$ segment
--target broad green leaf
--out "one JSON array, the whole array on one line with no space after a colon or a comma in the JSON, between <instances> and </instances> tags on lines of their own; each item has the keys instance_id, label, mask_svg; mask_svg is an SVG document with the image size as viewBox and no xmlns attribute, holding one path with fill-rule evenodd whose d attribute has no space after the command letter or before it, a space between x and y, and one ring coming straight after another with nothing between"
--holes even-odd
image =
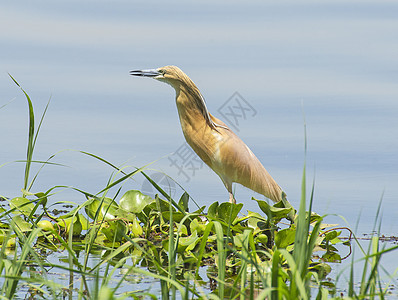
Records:
<instances>
[{"instance_id":1,"label":"broad green leaf","mask_svg":"<svg viewBox=\"0 0 398 300\"><path fill-rule=\"evenodd\" d=\"M341 231L337 232L338 231L334 230L332 231L331 231L326 234L325 235L325 241L331 241L338 237L341 233Z\"/></svg>"},{"instance_id":2,"label":"broad green leaf","mask_svg":"<svg viewBox=\"0 0 398 300\"><path fill-rule=\"evenodd\" d=\"M131 223L130 224L130 229L134 237L137 237L143 234L143 230L140 224L137 219L138 218L134 218L133 222Z\"/></svg>"},{"instance_id":3,"label":"broad green leaf","mask_svg":"<svg viewBox=\"0 0 398 300\"><path fill-rule=\"evenodd\" d=\"M294 208L282 208L278 207L277 208L278 204L277 202L274 206L269 205L266 201L261 200L257 200L255 199L257 202L261 210L266 214L270 221L271 220L279 220L287 217L287 214Z\"/></svg>"},{"instance_id":4,"label":"broad green leaf","mask_svg":"<svg viewBox=\"0 0 398 300\"><path fill-rule=\"evenodd\" d=\"M267 219L262 216L259 214L254 212L248 211L248 227L251 228L255 229L258 228L263 230L266 229L267 226L266 225Z\"/></svg>"},{"instance_id":5,"label":"broad green leaf","mask_svg":"<svg viewBox=\"0 0 398 300\"><path fill-rule=\"evenodd\" d=\"M212 219L216 219L217 211L219 205L218 201L213 203L209 206L207 214L208 218Z\"/></svg>"},{"instance_id":6,"label":"broad green leaf","mask_svg":"<svg viewBox=\"0 0 398 300\"><path fill-rule=\"evenodd\" d=\"M194 231L190 236L186 237L180 237L178 240L177 252L181 253L185 251L189 251L193 249L199 241L200 239L198 236L196 231ZM162 245L164 249L168 249L169 247L169 239L162 241ZM175 242L177 242L177 239L175 239Z\"/></svg>"},{"instance_id":7,"label":"broad green leaf","mask_svg":"<svg viewBox=\"0 0 398 300\"><path fill-rule=\"evenodd\" d=\"M183 219L185 215L183 213L175 211L173 211L173 221L179 223ZM166 211L162 213L163 218L169 221L170 219L170 211Z\"/></svg>"},{"instance_id":8,"label":"broad green leaf","mask_svg":"<svg viewBox=\"0 0 398 300\"><path fill-rule=\"evenodd\" d=\"M218 209L218 215L220 219L226 221L224 222L229 223L231 224L235 219L239 213L243 206L243 203L236 204L228 202L223 202L225 203L221 203Z\"/></svg>"},{"instance_id":9,"label":"broad green leaf","mask_svg":"<svg viewBox=\"0 0 398 300\"><path fill-rule=\"evenodd\" d=\"M39 192L34 194L37 198L41 199L38 201L41 201L41 205L44 207L46 207L47 202L48 200L46 194L43 193L43 192Z\"/></svg>"},{"instance_id":10,"label":"broad green leaf","mask_svg":"<svg viewBox=\"0 0 398 300\"><path fill-rule=\"evenodd\" d=\"M206 225L205 223L200 221L196 218L190 222L190 228L191 232L196 231L199 233L197 234L202 234L204 231L206 227Z\"/></svg>"},{"instance_id":11,"label":"broad green leaf","mask_svg":"<svg viewBox=\"0 0 398 300\"><path fill-rule=\"evenodd\" d=\"M54 226L53 225L49 220L42 220L37 223L37 225L38 227L45 231L52 231L54 230Z\"/></svg>"},{"instance_id":12,"label":"broad green leaf","mask_svg":"<svg viewBox=\"0 0 398 300\"><path fill-rule=\"evenodd\" d=\"M141 213L144 208L147 205L154 201L150 196L144 195L144 194L137 190L130 190L125 193L122 197L119 202L120 207L129 212L136 213Z\"/></svg>"},{"instance_id":13,"label":"broad green leaf","mask_svg":"<svg viewBox=\"0 0 398 300\"><path fill-rule=\"evenodd\" d=\"M233 238L234 244L235 247L242 248L243 245L247 245L248 241L247 242L248 236L248 235L244 233L238 233L240 234L236 234ZM251 230L248 230L250 235Z\"/></svg>"},{"instance_id":14,"label":"broad green leaf","mask_svg":"<svg viewBox=\"0 0 398 300\"><path fill-rule=\"evenodd\" d=\"M12 218L12 220L17 227L21 232L27 232L32 230L32 228L31 224L25 221L21 216L17 215Z\"/></svg>"},{"instance_id":15,"label":"broad green leaf","mask_svg":"<svg viewBox=\"0 0 398 300\"><path fill-rule=\"evenodd\" d=\"M94 198L90 199L90 203L89 204L85 206L85 211L90 218L94 220L97 213L98 213L97 217L97 221L100 221L104 219L107 220L111 220L116 218L117 217L117 213L119 209L118 205L110 198ZM98 212L99 208L101 210Z\"/></svg>"},{"instance_id":16,"label":"broad green leaf","mask_svg":"<svg viewBox=\"0 0 398 300\"><path fill-rule=\"evenodd\" d=\"M128 228L129 227L126 227L125 223L119 220L117 221L112 221L108 223L108 226L101 227L101 232L104 233L108 240L108 241L113 242L121 242L125 234L127 234Z\"/></svg>"},{"instance_id":17,"label":"broad green leaf","mask_svg":"<svg viewBox=\"0 0 398 300\"><path fill-rule=\"evenodd\" d=\"M83 229L83 223L85 223L85 218L79 214L77 213L75 217L69 217L58 221L58 225L64 228L65 228L66 232L69 233L72 227L72 220L73 222L73 235L80 235ZM83 222L82 223L81 217L83 220Z\"/></svg>"},{"instance_id":18,"label":"broad green leaf","mask_svg":"<svg viewBox=\"0 0 398 300\"><path fill-rule=\"evenodd\" d=\"M275 244L277 247L278 248L285 248L291 244L294 243L296 230L292 228L285 228L287 229L283 229L277 232L275 236Z\"/></svg>"},{"instance_id":19,"label":"broad green leaf","mask_svg":"<svg viewBox=\"0 0 398 300\"><path fill-rule=\"evenodd\" d=\"M268 242L268 236L262 233L261 233L257 235L256 235L255 239L256 243L260 243L264 246L266 246Z\"/></svg>"},{"instance_id":20,"label":"broad green leaf","mask_svg":"<svg viewBox=\"0 0 398 300\"><path fill-rule=\"evenodd\" d=\"M185 210L183 211L189 212L188 202L189 200L189 195L188 193L184 192L180 199L178 203L179 206Z\"/></svg>"},{"instance_id":21,"label":"broad green leaf","mask_svg":"<svg viewBox=\"0 0 398 300\"><path fill-rule=\"evenodd\" d=\"M17 214L20 212L24 214L25 215L29 215L34 208L35 206L36 205L29 200L29 199L22 197L18 197L11 199L9 204L11 209L16 208L20 211L13 211L13 213Z\"/></svg>"},{"instance_id":22,"label":"broad green leaf","mask_svg":"<svg viewBox=\"0 0 398 300\"><path fill-rule=\"evenodd\" d=\"M338 253L334 252L328 252L326 253L322 256L322 260L326 262L341 262L341 257Z\"/></svg>"}]
</instances>

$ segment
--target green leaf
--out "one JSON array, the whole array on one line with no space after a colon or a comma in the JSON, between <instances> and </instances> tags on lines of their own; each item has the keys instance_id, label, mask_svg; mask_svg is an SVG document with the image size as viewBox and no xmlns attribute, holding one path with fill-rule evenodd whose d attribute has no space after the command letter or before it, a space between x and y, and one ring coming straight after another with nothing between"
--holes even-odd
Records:
<instances>
[{"instance_id":1,"label":"green leaf","mask_svg":"<svg viewBox=\"0 0 398 300\"><path fill-rule=\"evenodd\" d=\"M267 219L262 216L259 214L254 212L248 211L248 217L247 226L250 228L257 229L257 228L262 230L266 229L267 226L266 225Z\"/></svg>"},{"instance_id":2,"label":"green leaf","mask_svg":"<svg viewBox=\"0 0 398 300\"><path fill-rule=\"evenodd\" d=\"M326 262L341 262L341 257L338 253L334 252L328 252L326 253L322 256L322 260Z\"/></svg>"},{"instance_id":3,"label":"green leaf","mask_svg":"<svg viewBox=\"0 0 398 300\"><path fill-rule=\"evenodd\" d=\"M58 221L58 225L64 228L68 234L69 233L72 227L73 233L73 235L80 235L83 229L83 223L87 223L83 221L86 220L84 217L77 213L74 217L69 217ZM82 218L83 220L80 219Z\"/></svg>"},{"instance_id":4,"label":"green leaf","mask_svg":"<svg viewBox=\"0 0 398 300\"><path fill-rule=\"evenodd\" d=\"M253 199L256 200L260 208L267 216L269 220L279 220L283 218L286 218L288 214L294 208L281 208L279 207L281 204L278 205L279 202L277 203L273 206L269 205L266 201Z\"/></svg>"},{"instance_id":5,"label":"green leaf","mask_svg":"<svg viewBox=\"0 0 398 300\"><path fill-rule=\"evenodd\" d=\"M32 230L31 224L25 221L21 216L17 215L12 218L12 220L14 223L18 228L21 232L27 232Z\"/></svg>"},{"instance_id":6,"label":"green leaf","mask_svg":"<svg viewBox=\"0 0 398 300\"><path fill-rule=\"evenodd\" d=\"M218 201L213 203L209 206L207 216L209 219L216 219L217 214L217 210L219 205Z\"/></svg>"},{"instance_id":7,"label":"green leaf","mask_svg":"<svg viewBox=\"0 0 398 300\"><path fill-rule=\"evenodd\" d=\"M178 239L177 252L180 253L194 249L194 248L199 241L200 239L198 236L196 231L194 231L190 236L186 237L179 237ZM170 240L169 239L162 241L162 245L164 249L169 249L169 244ZM177 242L177 239L174 239L175 242Z\"/></svg>"},{"instance_id":8,"label":"green leaf","mask_svg":"<svg viewBox=\"0 0 398 300\"><path fill-rule=\"evenodd\" d=\"M235 247L241 248L245 245L247 245L248 241L248 234L252 233L251 232L251 230L245 229L249 232L240 233L233 236L233 239Z\"/></svg>"},{"instance_id":9,"label":"green leaf","mask_svg":"<svg viewBox=\"0 0 398 300\"><path fill-rule=\"evenodd\" d=\"M108 226L101 227L101 232L105 234L106 238L111 242L115 241L116 242L121 242L124 235L127 234L128 230L127 226L122 221L118 220L119 221L114 221L107 223L110 225Z\"/></svg>"},{"instance_id":10,"label":"green leaf","mask_svg":"<svg viewBox=\"0 0 398 300\"><path fill-rule=\"evenodd\" d=\"M224 202L225 203L221 203L218 209L218 215L220 219L225 221L227 223L231 224L235 219L241 210L243 206L243 203L235 204L234 203Z\"/></svg>"},{"instance_id":11,"label":"green leaf","mask_svg":"<svg viewBox=\"0 0 398 300\"><path fill-rule=\"evenodd\" d=\"M143 230L142 227L138 221L137 218L134 218L134 219L130 226L131 231L134 237L138 237L143 234Z\"/></svg>"},{"instance_id":12,"label":"green leaf","mask_svg":"<svg viewBox=\"0 0 398 300\"><path fill-rule=\"evenodd\" d=\"M276 233L275 238L275 244L277 247L278 248L285 248L291 244L294 243L296 230L292 228L285 228L287 229L283 229Z\"/></svg>"},{"instance_id":13,"label":"green leaf","mask_svg":"<svg viewBox=\"0 0 398 300\"><path fill-rule=\"evenodd\" d=\"M196 231L200 234L202 234L204 231L206 227L206 224L203 222L198 221L196 218L192 220L189 225L190 227L191 232Z\"/></svg>"},{"instance_id":14,"label":"green leaf","mask_svg":"<svg viewBox=\"0 0 398 300\"><path fill-rule=\"evenodd\" d=\"M40 199L41 203L42 206L45 207L47 203L48 200L46 194L43 193L43 192L39 192L34 194L36 197Z\"/></svg>"},{"instance_id":15,"label":"green leaf","mask_svg":"<svg viewBox=\"0 0 398 300\"><path fill-rule=\"evenodd\" d=\"M255 239L256 241L256 243L260 243L264 246L267 246L268 240L268 236L264 234L260 233L261 234L256 235Z\"/></svg>"},{"instance_id":16,"label":"green leaf","mask_svg":"<svg viewBox=\"0 0 398 300\"><path fill-rule=\"evenodd\" d=\"M187 212L189 212L188 201L189 203L189 194L186 192L184 192L180 199L178 203L178 205L182 208Z\"/></svg>"},{"instance_id":17,"label":"green leaf","mask_svg":"<svg viewBox=\"0 0 398 300\"><path fill-rule=\"evenodd\" d=\"M325 241L329 241L337 237L337 233L336 231L332 231L328 233L325 235Z\"/></svg>"},{"instance_id":18,"label":"green leaf","mask_svg":"<svg viewBox=\"0 0 398 300\"><path fill-rule=\"evenodd\" d=\"M183 213L175 211L172 212L173 216L173 221L179 223L183 219L185 215ZM164 211L162 214L162 215L166 220L170 221L170 211Z\"/></svg>"},{"instance_id":19,"label":"green leaf","mask_svg":"<svg viewBox=\"0 0 398 300\"><path fill-rule=\"evenodd\" d=\"M29 199L22 197L17 197L12 199L11 199L9 204L11 209L13 208L17 208L19 211L20 212L25 215L30 215L31 211L34 209L35 205L35 204L30 201ZM13 213L17 214L19 213L15 211Z\"/></svg>"},{"instance_id":20,"label":"green leaf","mask_svg":"<svg viewBox=\"0 0 398 300\"><path fill-rule=\"evenodd\" d=\"M85 211L90 218L94 220L97 213L97 221L100 221L104 219L107 220L111 220L116 218L118 214L119 210L119 209L118 205L110 198L105 198L91 198L89 203L85 207Z\"/></svg>"},{"instance_id":21,"label":"green leaf","mask_svg":"<svg viewBox=\"0 0 398 300\"><path fill-rule=\"evenodd\" d=\"M144 208L147 205L154 201L150 196L145 195L139 191L137 190L130 190L125 193L119 201L120 207L129 212L136 213L141 213Z\"/></svg>"},{"instance_id":22,"label":"green leaf","mask_svg":"<svg viewBox=\"0 0 398 300\"><path fill-rule=\"evenodd\" d=\"M236 218L241 209L242 209L243 205L242 203L237 204L226 202L219 204L218 202L214 202L213 204L209 206L207 217L210 219L223 221L228 224L232 224L233 222Z\"/></svg>"},{"instance_id":23,"label":"green leaf","mask_svg":"<svg viewBox=\"0 0 398 300\"><path fill-rule=\"evenodd\" d=\"M330 241L338 237L341 233L341 231L338 232L334 230L330 232L328 232L325 236L325 241Z\"/></svg>"}]
</instances>

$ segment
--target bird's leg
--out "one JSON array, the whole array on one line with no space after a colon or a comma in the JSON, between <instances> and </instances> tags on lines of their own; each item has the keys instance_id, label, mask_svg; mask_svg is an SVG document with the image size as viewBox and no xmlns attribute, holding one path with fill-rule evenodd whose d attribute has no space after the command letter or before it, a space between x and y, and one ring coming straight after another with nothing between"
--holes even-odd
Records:
<instances>
[{"instance_id":1,"label":"bird's leg","mask_svg":"<svg viewBox=\"0 0 398 300\"><path fill-rule=\"evenodd\" d=\"M230 182L221 177L222 180L229 194L229 202L235 204L236 204L236 201L232 192L232 182Z\"/></svg>"},{"instance_id":2,"label":"bird's leg","mask_svg":"<svg viewBox=\"0 0 398 300\"><path fill-rule=\"evenodd\" d=\"M229 192L229 202L235 204L236 204L236 201L232 192Z\"/></svg>"}]
</instances>

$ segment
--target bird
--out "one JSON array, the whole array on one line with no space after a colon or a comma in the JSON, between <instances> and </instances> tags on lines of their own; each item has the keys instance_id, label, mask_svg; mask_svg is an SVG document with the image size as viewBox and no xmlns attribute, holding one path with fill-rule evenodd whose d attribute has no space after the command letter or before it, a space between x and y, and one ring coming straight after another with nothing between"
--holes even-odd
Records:
<instances>
[{"instance_id":1,"label":"bird","mask_svg":"<svg viewBox=\"0 0 398 300\"><path fill-rule=\"evenodd\" d=\"M293 221L294 215L294 210L288 201L286 195L280 187L245 143L223 122L209 113L204 98L198 88L190 78L179 67L170 65L155 69L139 70L130 71L130 75L152 78L170 85L175 89L176 95L176 103L183 134L187 142L194 151L200 158L207 165L219 176L226 188L229 194L229 203L236 203L232 188L232 183L238 183L276 202L282 201L286 208L292 208L288 215L288 220Z\"/></svg>"}]
</instances>

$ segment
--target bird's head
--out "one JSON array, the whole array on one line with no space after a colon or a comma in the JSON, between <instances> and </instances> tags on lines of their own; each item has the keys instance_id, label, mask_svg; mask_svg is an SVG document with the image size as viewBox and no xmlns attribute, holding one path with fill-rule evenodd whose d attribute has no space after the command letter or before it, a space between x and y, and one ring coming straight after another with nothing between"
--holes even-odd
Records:
<instances>
[{"instance_id":1,"label":"bird's head","mask_svg":"<svg viewBox=\"0 0 398 300\"><path fill-rule=\"evenodd\" d=\"M162 81L169 84L175 89L176 93L176 99L178 104L179 95L184 94L186 99L190 102L194 103L199 110L202 114L208 124L213 128L216 126L227 128L223 125L221 126L214 123L211 118L206 106L205 101L202 95L199 90L193 82L182 70L175 66L167 66L156 69L138 70L130 71L130 75L136 76L149 77L153 78L157 80Z\"/></svg>"},{"instance_id":2,"label":"bird's head","mask_svg":"<svg viewBox=\"0 0 398 300\"><path fill-rule=\"evenodd\" d=\"M194 84L185 73L175 66L166 66L155 69L139 70L130 71L130 75L136 76L149 77L153 78L157 80L162 81L171 85L176 89L182 84L189 85Z\"/></svg>"}]
</instances>

